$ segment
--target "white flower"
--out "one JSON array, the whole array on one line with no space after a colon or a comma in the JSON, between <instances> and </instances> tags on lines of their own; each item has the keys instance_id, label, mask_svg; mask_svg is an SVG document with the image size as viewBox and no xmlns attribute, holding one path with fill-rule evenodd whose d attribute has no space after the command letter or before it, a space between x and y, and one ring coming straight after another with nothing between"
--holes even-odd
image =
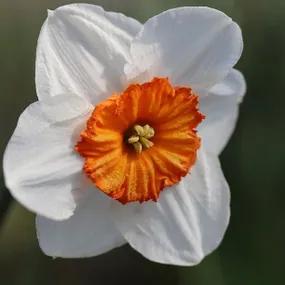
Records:
<instances>
[{"instance_id":1,"label":"white flower","mask_svg":"<svg viewBox=\"0 0 285 285\"><path fill-rule=\"evenodd\" d=\"M36 225L40 246L47 255L58 257L84 257L98 255L118 246L128 243L145 257L156 262L183 265L195 265L218 246L222 239L229 221L230 192L219 163L218 156L228 141L233 131L238 115L238 106L245 92L245 82L241 73L233 68L240 57L243 45L241 32L237 24L220 11L205 7L184 7L166 11L150 19L144 25L119 13L105 12L101 7L84 4L72 4L48 12L48 17L42 28L38 42L36 64L36 88L39 101L32 104L21 115L16 129L7 147L4 158L4 171L6 184L15 198L26 207L37 214ZM156 77L167 77L174 86L190 86L200 98L200 110L207 116L197 130L202 139L197 161L190 173L178 183L161 193L157 202L131 203L123 205L100 192L86 177L82 169L84 161L74 149L94 106L114 93L122 92L132 82L142 83Z\"/></svg>"}]
</instances>

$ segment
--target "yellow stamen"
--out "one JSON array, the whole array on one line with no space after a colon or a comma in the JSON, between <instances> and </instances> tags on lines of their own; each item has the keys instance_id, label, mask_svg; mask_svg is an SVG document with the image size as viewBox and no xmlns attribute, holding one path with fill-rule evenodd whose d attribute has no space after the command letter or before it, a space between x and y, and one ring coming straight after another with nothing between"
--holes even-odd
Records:
<instances>
[{"instance_id":1,"label":"yellow stamen","mask_svg":"<svg viewBox=\"0 0 285 285\"><path fill-rule=\"evenodd\" d=\"M153 143L151 141L144 137L140 137L140 142L145 148L149 148L153 146Z\"/></svg>"},{"instance_id":2,"label":"yellow stamen","mask_svg":"<svg viewBox=\"0 0 285 285\"><path fill-rule=\"evenodd\" d=\"M143 127L139 125L135 125L134 127L134 131L138 134L136 135L143 136L144 136L144 132L145 134L144 129Z\"/></svg>"},{"instance_id":3,"label":"yellow stamen","mask_svg":"<svg viewBox=\"0 0 285 285\"><path fill-rule=\"evenodd\" d=\"M141 153L142 151L143 146L142 145L140 142L136 142L132 144L134 148L137 153Z\"/></svg>"},{"instance_id":4,"label":"yellow stamen","mask_svg":"<svg viewBox=\"0 0 285 285\"><path fill-rule=\"evenodd\" d=\"M128 139L128 143L132 144L135 143L139 141L140 137L138 136L132 135L134 136L129 137Z\"/></svg>"},{"instance_id":5,"label":"yellow stamen","mask_svg":"<svg viewBox=\"0 0 285 285\"><path fill-rule=\"evenodd\" d=\"M143 127L144 129L144 133L145 133L144 137L147 139L152 138L154 135L155 134L154 129L147 124Z\"/></svg>"},{"instance_id":6,"label":"yellow stamen","mask_svg":"<svg viewBox=\"0 0 285 285\"><path fill-rule=\"evenodd\" d=\"M147 149L153 146L154 144L149 139L153 137L155 133L154 129L147 124L143 126L136 124L133 128L131 132L132 135L127 139L128 143L132 145L137 153L141 153L143 149Z\"/></svg>"}]
</instances>

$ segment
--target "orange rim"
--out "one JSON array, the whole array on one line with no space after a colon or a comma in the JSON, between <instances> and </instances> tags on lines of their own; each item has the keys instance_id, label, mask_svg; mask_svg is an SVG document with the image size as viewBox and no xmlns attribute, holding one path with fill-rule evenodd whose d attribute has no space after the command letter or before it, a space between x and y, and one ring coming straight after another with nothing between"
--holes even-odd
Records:
<instances>
[{"instance_id":1,"label":"orange rim","mask_svg":"<svg viewBox=\"0 0 285 285\"><path fill-rule=\"evenodd\" d=\"M75 148L85 159L83 170L95 185L106 194L122 203L137 201L141 202L151 200L157 201L159 194L165 187L170 186L178 182L188 173L195 162L197 151L200 146L200 139L197 134L196 127L205 118L198 110L198 98L189 87L172 87L167 78L154 78L151 82L130 85L122 94L113 96L96 106L87 123L87 127L81 134L81 138ZM137 124L141 127L148 126L149 134L140 134L132 132Z\"/></svg>"}]
</instances>

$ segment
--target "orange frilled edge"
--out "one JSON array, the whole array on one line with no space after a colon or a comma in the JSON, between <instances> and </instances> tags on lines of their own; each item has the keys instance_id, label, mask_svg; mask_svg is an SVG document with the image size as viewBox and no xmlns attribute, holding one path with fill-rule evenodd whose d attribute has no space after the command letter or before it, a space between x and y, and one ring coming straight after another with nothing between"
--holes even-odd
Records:
<instances>
[{"instance_id":1,"label":"orange frilled edge","mask_svg":"<svg viewBox=\"0 0 285 285\"><path fill-rule=\"evenodd\" d=\"M173 88L167 78L154 78L151 82L130 85L122 94L113 96L96 106L87 123L87 127L81 134L81 139L76 146L76 150L85 158L84 171L96 186L106 194L124 204L133 201L143 202L149 200L157 201L160 193L165 187L170 186L180 181L181 177L186 175L195 162L197 151L200 146L200 139L197 135L196 128L204 117L198 110L198 98L190 88L182 87ZM155 135L151 140L154 144L151 148L144 150L139 155L126 141L126 133L134 124L149 124L155 131Z\"/></svg>"}]
</instances>

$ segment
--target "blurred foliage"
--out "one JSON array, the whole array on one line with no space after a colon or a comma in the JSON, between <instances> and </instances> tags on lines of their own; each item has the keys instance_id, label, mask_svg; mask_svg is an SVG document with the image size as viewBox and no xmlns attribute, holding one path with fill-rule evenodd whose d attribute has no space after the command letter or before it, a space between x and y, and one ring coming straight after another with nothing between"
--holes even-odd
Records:
<instances>
[{"instance_id":1,"label":"blurred foliage","mask_svg":"<svg viewBox=\"0 0 285 285\"><path fill-rule=\"evenodd\" d=\"M30 213L14 202L10 208L0 232L0 284L42 284L126 284L150 284L241 285L252 285L285 284L284 266L285 218L283 204L285 200L283 166L285 160L284 133L285 112L283 111L285 83L285 0L225 0L199 1L143 0L139 1L123 0L87 1L101 6L108 10L119 11L142 21L168 8L189 5L206 5L220 9L232 17L242 28L244 36L245 50L238 67L245 75L248 85L247 95L241 107L240 118L235 134L221 157L224 171L231 187L232 195L232 216L230 225L222 245L199 265L194 267L179 267L156 264L146 260L127 245L99 257L79 260L52 259L43 255L38 247L34 225L34 215ZM0 145L2 153L12 133L19 115L27 105L36 100L34 81L34 68L36 41L42 24L46 16L46 9L53 9L61 5L74 2L61 0L0 0L0 55L1 111ZM0 187L4 189L3 178Z\"/></svg>"}]
</instances>

